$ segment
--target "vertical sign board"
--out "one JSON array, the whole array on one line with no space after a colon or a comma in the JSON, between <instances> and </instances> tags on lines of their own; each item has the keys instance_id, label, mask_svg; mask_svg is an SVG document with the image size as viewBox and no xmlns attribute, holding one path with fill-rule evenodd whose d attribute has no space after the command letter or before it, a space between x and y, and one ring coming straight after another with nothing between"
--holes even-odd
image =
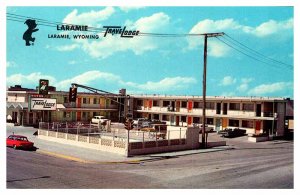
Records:
<instances>
[{"instance_id":1,"label":"vertical sign board","mask_svg":"<svg viewBox=\"0 0 300 195\"><path fill-rule=\"evenodd\" d=\"M44 95L48 95L48 92L49 80L41 79L39 81L39 86L38 90L39 94Z\"/></svg>"},{"instance_id":2,"label":"vertical sign board","mask_svg":"<svg viewBox=\"0 0 300 195\"><path fill-rule=\"evenodd\" d=\"M48 98L31 98L30 103L30 110L56 110L57 106L57 104L56 99Z\"/></svg>"}]
</instances>

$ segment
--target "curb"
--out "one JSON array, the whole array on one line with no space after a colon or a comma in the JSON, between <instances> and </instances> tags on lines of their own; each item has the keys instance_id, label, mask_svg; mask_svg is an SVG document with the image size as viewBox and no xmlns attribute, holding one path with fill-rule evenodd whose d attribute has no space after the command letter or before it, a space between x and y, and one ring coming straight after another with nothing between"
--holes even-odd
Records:
<instances>
[{"instance_id":1,"label":"curb","mask_svg":"<svg viewBox=\"0 0 300 195\"><path fill-rule=\"evenodd\" d=\"M81 163L90 164L141 164L139 163L145 161L145 159L139 160L120 161L94 161L86 160L72 156L62 154L48 151L44 150L37 150L36 152L40 154L46 155L58 158L64 159Z\"/></svg>"}]
</instances>

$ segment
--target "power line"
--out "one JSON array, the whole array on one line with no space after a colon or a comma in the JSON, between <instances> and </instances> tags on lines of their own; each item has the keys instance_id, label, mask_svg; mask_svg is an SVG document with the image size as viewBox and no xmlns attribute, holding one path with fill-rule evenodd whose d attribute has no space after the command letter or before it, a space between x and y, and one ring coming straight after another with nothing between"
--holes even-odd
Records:
<instances>
[{"instance_id":1,"label":"power line","mask_svg":"<svg viewBox=\"0 0 300 195\"><path fill-rule=\"evenodd\" d=\"M236 40L227 34L226 33L224 38L228 41L237 46L240 46L240 48L243 48L248 51L254 54L255 55L262 57L260 58L265 58L275 63L276 63L287 66L291 68L294 67L290 65L285 63L271 58L258 52L259 51L254 50L242 43Z\"/></svg>"},{"instance_id":2,"label":"power line","mask_svg":"<svg viewBox=\"0 0 300 195\"><path fill-rule=\"evenodd\" d=\"M229 47L239 52L248 57L252 59L260 62L273 67L273 65L280 69L283 67L278 65L279 64L274 64L272 65L260 59L249 54L248 54L240 49L237 48L225 41L220 39L221 38L216 37L218 40L225 44ZM291 69L293 68L284 66L284 68L286 68L290 70L293 70Z\"/></svg>"},{"instance_id":3,"label":"power line","mask_svg":"<svg viewBox=\"0 0 300 195\"><path fill-rule=\"evenodd\" d=\"M47 20L34 17L30 17L22 15L7 13L8 20L14 21L18 21L15 19L17 19L21 20L17 22L23 22L22 19L26 20L27 19L34 19L38 21L40 25L52 27L55 27L57 25L80 25L78 24L73 24L67 23L55 22ZM209 35L213 33L173 33L175 34L169 33L154 33L140 32L139 35L142 36L161 37L182 37L193 36L191 37ZM107 29L103 28L100 28L88 26L89 30L87 31L91 32L95 32L104 33L106 32L99 32ZM55 26L51 26L51 25L55 25Z\"/></svg>"},{"instance_id":4,"label":"power line","mask_svg":"<svg viewBox=\"0 0 300 195\"><path fill-rule=\"evenodd\" d=\"M218 37L214 37L216 38L220 41L225 44L229 47L235 50L252 59L268 65L272 65L269 63L271 63L278 68L282 68L283 67L292 70L293 66L290 65L268 57L254 50L242 43L236 40L227 34L224 33L225 36L222 36L223 40ZM77 24L73 24L58 22L54 22L52 21L39 18L26 16L17 14L9 13L7 13L7 20L25 23L23 22L27 19L34 19L38 21L38 25L42 26L51 27L57 27L57 25L75 25ZM213 33L157 33L145 32L141 32L140 31L139 36L157 37L164 38L173 38L186 37L213 36ZM104 34L106 30L106 29L102 28L92 27L88 26L88 32L91 32Z\"/></svg>"}]
</instances>

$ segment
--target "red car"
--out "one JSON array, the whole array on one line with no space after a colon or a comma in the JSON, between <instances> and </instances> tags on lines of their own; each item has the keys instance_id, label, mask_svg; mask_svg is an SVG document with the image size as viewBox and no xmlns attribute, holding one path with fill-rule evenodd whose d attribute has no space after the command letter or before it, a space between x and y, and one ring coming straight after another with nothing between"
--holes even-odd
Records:
<instances>
[{"instance_id":1,"label":"red car","mask_svg":"<svg viewBox=\"0 0 300 195\"><path fill-rule=\"evenodd\" d=\"M33 149L33 147L34 143L29 141L28 140L26 136L16 135L10 135L6 140L6 145L10 147L13 147L15 149L19 148L26 149Z\"/></svg>"}]
</instances>

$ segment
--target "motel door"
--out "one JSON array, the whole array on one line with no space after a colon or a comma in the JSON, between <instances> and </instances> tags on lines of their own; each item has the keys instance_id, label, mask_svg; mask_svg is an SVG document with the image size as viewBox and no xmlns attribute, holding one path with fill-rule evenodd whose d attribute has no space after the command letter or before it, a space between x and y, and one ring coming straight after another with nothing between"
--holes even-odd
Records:
<instances>
[{"instance_id":1,"label":"motel door","mask_svg":"<svg viewBox=\"0 0 300 195\"><path fill-rule=\"evenodd\" d=\"M261 121L256 121L255 126L255 134L259 134L261 129Z\"/></svg>"},{"instance_id":2,"label":"motel door","mask_svg":"<svg viewBox=\"0 0 300 195\"><path fill-rule=\"evenodd\" d=\"M222 129L225 128L227 128L228 124L228 119L227 118L223 118L222 121Z\"/></svg>"},{"instance_id":3,"label":"motel door","mask_svg":"<svg viewBox=\"0 0 300 195\"><path fill-rule=\"evenodd\" d=\"M77 112L77 121L81 121L81 112Z\"/></svg>"},{"instance_id":4,"label":"motel door","mask_svg":"<svg viewBox=\"0 0 300 195\"><path fill-rule=\"evenodd\" d=\"M179 126L179 116L176 116L176 126Z\"/></svg>"},{"instance_id":5,"label":"motel door","mask_svg":"<svg viewBox=\"0 0 300 195\"><path fill-rule=\"evenodd\" d=\"M192 123L192 117L190 116L187 117L188 121L187 119L188 125L189 127Z\"/></svg>"}]
</instances>

